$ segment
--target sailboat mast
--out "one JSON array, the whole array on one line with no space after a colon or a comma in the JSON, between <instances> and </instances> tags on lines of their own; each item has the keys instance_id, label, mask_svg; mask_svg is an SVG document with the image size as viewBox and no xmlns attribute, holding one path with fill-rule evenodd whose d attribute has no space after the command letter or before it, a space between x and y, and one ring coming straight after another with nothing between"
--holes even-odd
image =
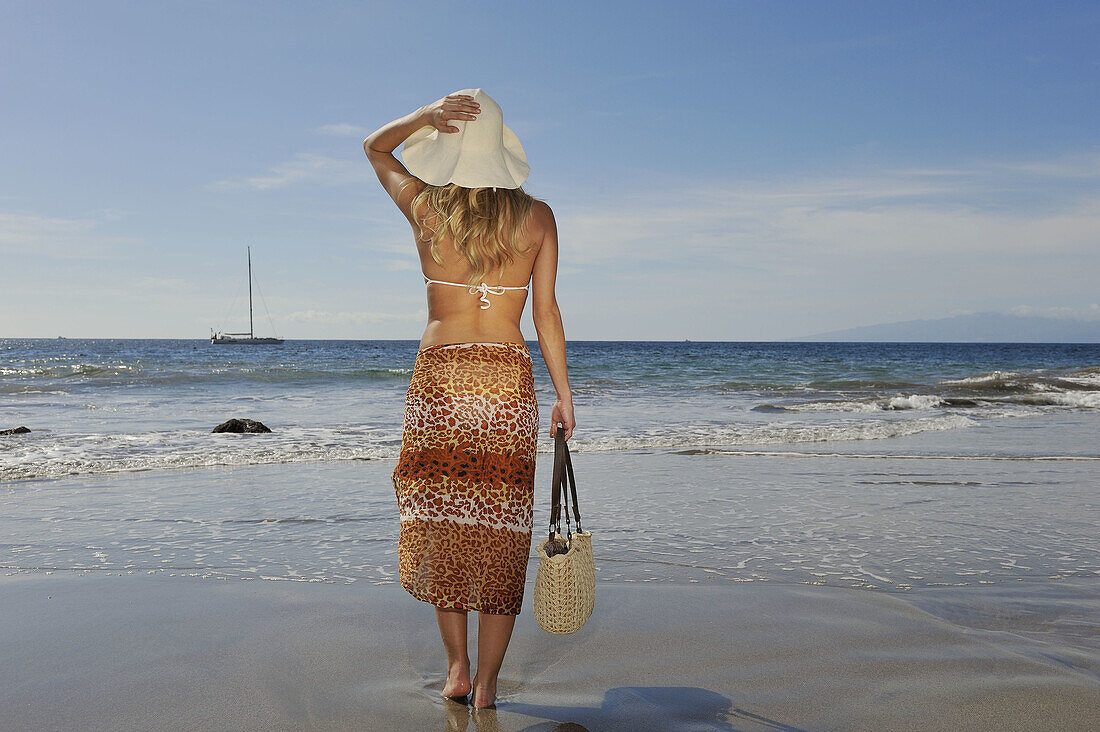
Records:
<instances>
[{"instance_id":1,"label":"sailboat mast","mask_svg":"<svg viewBox=\"0 0 1100 732\"><path fill-rule=\"evenodd\" d=\"M253 314L252 297L252 282L251 269L250 246L247 248L248 256L248 265L249 287L249 302L250 324L250 338L254 338Z\"/></svg>"}]
</instances>

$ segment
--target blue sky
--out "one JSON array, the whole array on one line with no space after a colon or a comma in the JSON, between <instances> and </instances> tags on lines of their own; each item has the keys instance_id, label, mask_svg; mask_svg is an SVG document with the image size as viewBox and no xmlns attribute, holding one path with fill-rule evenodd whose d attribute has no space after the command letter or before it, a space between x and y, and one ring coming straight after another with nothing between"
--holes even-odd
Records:
<instances>
[{"instance_id":1,"label":"blue sky","mask_svg":"<svg viewBox=\"0 0 1100 732\"><path fill-rule=\"evenodd\" d=\"M369 131L460 88L482 87L500 103L533 168L524 188L555 208L561 248L558 291L569 339L771 340L872 323L992 311L1100 319L1100 3L697 2L410 3L292 2L5 2L0 10L0 337L207 337L210 329L241 330L245 245L252 245L256 277L278 334L290 338L420 338L426 313L410 227L379 186L360 146ZM258 331L270 332L258 298ZM527 314L523 333L536 335Z\"/></svg>"}]
</instances>

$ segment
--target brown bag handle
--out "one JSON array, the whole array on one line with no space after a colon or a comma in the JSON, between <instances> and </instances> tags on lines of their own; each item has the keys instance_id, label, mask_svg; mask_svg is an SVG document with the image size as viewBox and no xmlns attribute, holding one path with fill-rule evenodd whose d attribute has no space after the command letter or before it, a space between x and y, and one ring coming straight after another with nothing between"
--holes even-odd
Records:
<instances>
[{"instance_id":1,"label":"brown bag handle","mask_svg":"<svg viewBox=\"0 0 1100 732\"><path fill-rule=\"evenodd\" d=\"M569 505L571 492L572 510L576 521L578 533L582 530L574 472L568 447L564 435L564 427L558 426L555 435L555 455L552 488L549 540L553 541L556 533L560 535L560 524L562 504L564 499L567 530L567 539L571 540L572 532L570 528Z\"/></svg>"}]
</instances>

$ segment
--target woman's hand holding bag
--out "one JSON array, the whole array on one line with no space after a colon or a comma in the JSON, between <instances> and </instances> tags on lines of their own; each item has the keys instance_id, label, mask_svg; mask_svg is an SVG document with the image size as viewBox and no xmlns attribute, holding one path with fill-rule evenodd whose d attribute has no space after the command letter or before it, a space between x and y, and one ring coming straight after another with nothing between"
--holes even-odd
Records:
<instances>
[{"instance_id":1,"label":"woman's hand holding bag","mask_svg":"<svg viewBox=\"0 0 1100 732\"><path fill-rule=\"evenodd\" d=\"M536 549L540 561L534 589L533 600L535 619L545 631L556 634L567 634L579 630L591 615L594 605L594 562L590 532L582 531L574 473L563 428L559 426L555 434L555 457L552 490L549 535ZM560 532L563 503L567 530L567 535L563 537ZM577 531L573 532L570 525L570 494Z\"/></svg>"}]
</instances>

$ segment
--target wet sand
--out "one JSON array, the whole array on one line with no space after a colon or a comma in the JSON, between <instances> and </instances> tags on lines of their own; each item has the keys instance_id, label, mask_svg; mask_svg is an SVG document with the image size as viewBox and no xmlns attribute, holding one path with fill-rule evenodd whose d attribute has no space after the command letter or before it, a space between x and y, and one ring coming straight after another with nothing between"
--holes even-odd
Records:
<instances>
[{"instance_id":1,"label":"wet sand","mask_svg":"<svg viewBox=\"0 0 1100 732\"><path fill-rule=\"evenodd\" d=\"M529 598L537 564L532 558L524 604L502 672L497 711L476 711L440 699L445 664L432 607L411 598L395 581L397 518L390 480L392 460L334 461L147 471L6 483L0 531L8 548L0 583L0 729L583 730L1100 730L1100 567L1097 541L1096 430L1090 421L1059 430L1037 418L956 435L929 433L895 441L841 442L699 454L642 452L576 453L585 526L596 534L597 605L589 625L572 637L549 636L534 624ZM549 455L540 455L535 512L536 537L545 528Z\"/></svg>"},{"instance_id":2,"label":"wet sand","mask_svg":"<svg viewBox=\"0 0 1100 732\"><path fill-rule=\"evenodd\" d=\"M1100 679L1095 651L992 628L962 627L886 593L847 588L759 582L738 585L598 583L595 615L575 636L550 636L536 627L527 594L501 675L497 710L478 711L441 699L444 660L431 606L412 599L400 586L57 572L0 577L0 649L0 724L6 729L592 730L931 730L1083 730L1100 726ZM973 588L940 588L925 599L942 610L972 604ZM1085 593L1087 609L1100 610L1094 583L1075 594L1078 609ZM471 616L471 648L476 648L476 624Z\"/></svg>"}]
</instances>

